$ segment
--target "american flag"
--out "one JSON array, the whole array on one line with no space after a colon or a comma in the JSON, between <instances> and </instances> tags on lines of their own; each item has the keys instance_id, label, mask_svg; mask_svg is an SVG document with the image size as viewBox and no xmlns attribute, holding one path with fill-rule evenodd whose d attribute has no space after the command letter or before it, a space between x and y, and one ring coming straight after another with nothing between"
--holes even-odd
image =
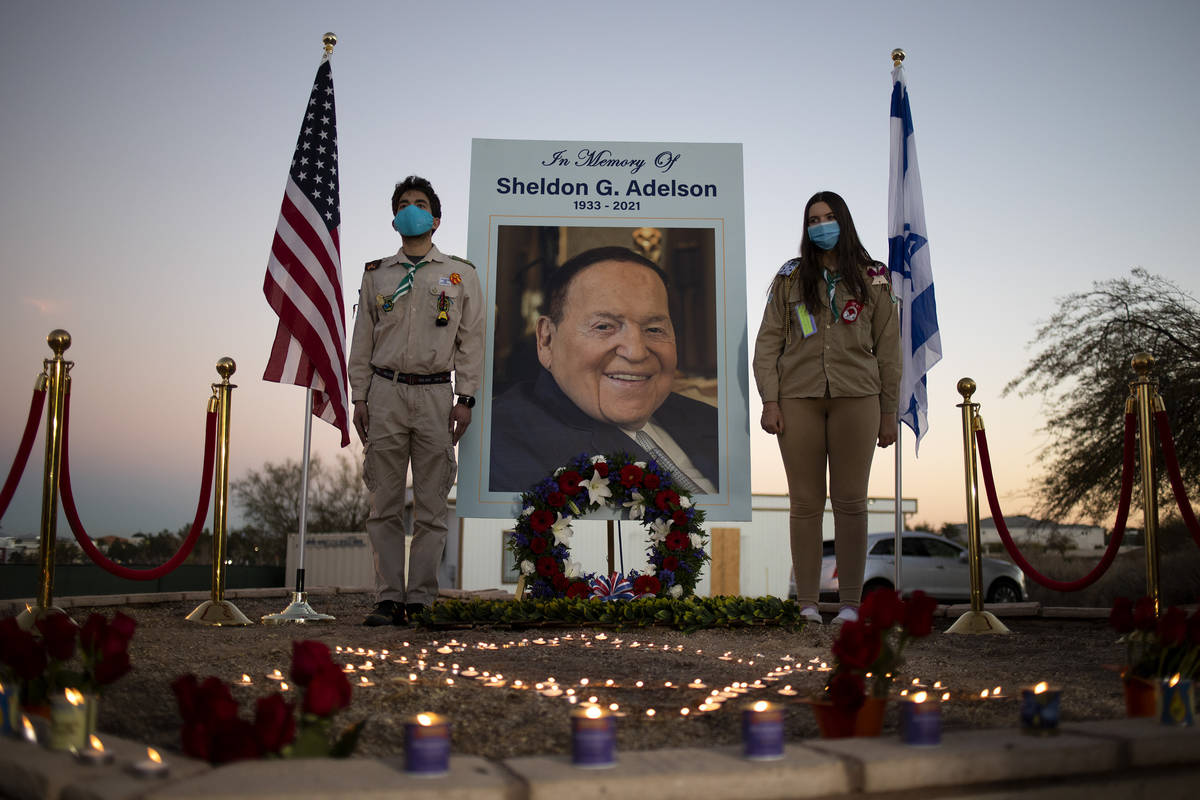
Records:
<instances>
[{"instance_id":1,"label":"american flag","mask_svg":"<svg viewBox=\"0 0 1200 800\"><path fill-rule=\"evenodd\" d=\"M350 444L343 295L341 285L339 235L340 211L335 104L330 62L327 55L319 66L293 156L264 282L265 298L280 320L263 379L313 388L312 413L340 429L342 447Z\"/></svg>"},{"instance_id":2,"label":"american flag","mask_svg":"<svg viewBox=\"0 0 1200 800\"><path fill-rule=\"evenodd\" d=\"M915 433L917 449L928 428L928 403L926 375L942 356L920 178L909 98L903 68L897 65L894 69L890 116L891 141L889 195L889 264L894 292L900 301L902 374L899 395L899 418Z\"/></svg>"}]
</instances>

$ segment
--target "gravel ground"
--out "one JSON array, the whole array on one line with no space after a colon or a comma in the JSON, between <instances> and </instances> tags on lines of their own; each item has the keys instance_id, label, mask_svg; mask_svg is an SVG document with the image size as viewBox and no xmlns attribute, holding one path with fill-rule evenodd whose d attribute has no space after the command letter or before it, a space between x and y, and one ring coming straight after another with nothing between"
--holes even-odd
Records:
<instances>
[{"instance_id":1,"label":"gravel ground","mask_svg":"<svg viewBox=\"0 0 1200 800\"><path fill-rule=\"evenodd\" d=\"M356 686L351 707L340 714L339 724L368 719L357 753L370 757L401 753L404 719L428 710L451 717L454 752L494 758L569 752L570 696L619 705L618 748L625 750L734 744L740 740L739 708L748 700L766 699L785 703L787 736L796 740L818 736L811 711L799 698L824 686L821 660L830 660L831 628L810 626L797 633L775 629L701 631L690 635L668 630L528 629L429 630L416 628L364 628L359 623L371 604L365 595L313 597L315 610L337 616L336 622L307 626L208 627L184 620L195 604L175 603L124 608L139 624L131 648L134 671L108 689L100 704L99 729L170 750L178 749L180 721L170 684L179 674L215 675L233 684L249 674L253 685L234 687L245 717L251 717L254 699L280 686L266 676L277 668L287 675L293 638L317 639L353 652L335 653L335 659L356 666L350 680L359 685L365 676L374 686ZM1123 654L1104 620L1017 618L1005 621L1015 635L943 635L949 620L937 619L933 636L910 645L900 683L940 681L952 697L943 707L945 730L1011 727L1018 723L1017 689L1044 679L1064 686L1062 717L1066 722L1123 717L1121 686L1113 667ZM748 691L710 712L696 709L706 696L736 683L750 684ZM239 599L235 604L252 620L281 610L285 600ZM531 687L553 678L564 693L550 698ZM895 733L898 720L896 703L890 703L883 733ZM1000 686L1008 698L979 700L980 691ZM502 675L503 686L484 685L483 672ZM80 622L94 609L74 608L71 615ZM789 684L796 696L779 694Z\"/></svg>"}]
</instances>

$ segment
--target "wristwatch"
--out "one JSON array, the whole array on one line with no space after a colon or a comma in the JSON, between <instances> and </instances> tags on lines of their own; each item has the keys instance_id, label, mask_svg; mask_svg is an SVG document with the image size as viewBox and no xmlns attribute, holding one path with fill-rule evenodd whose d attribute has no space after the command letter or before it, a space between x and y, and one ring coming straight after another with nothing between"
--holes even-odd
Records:
<instances>
[{"instance_id":1,"label":"wristwatch","mask_svg":"<svg viewBox=\"0 0 1200 800\"><path fill-rule=\"evenodd\" d=\"M476 401L475 397L468 395L459 395L457 402L457 404L466 406L469 410L475 407Z\"/></svg>"}]
</instances>

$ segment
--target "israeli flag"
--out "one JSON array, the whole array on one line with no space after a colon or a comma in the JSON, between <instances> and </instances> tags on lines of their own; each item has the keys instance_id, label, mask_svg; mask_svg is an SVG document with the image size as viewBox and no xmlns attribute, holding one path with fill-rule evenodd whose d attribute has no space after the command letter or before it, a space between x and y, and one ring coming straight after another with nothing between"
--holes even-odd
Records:
<instances>
[{"instance_id":1,"label":"israeli flag","mask_svg":"<svg viewBox=\"0 0 1200 800\"><path fill-rule=\"evenodd\" d=\"M909 99L903 67L894 68L890 118L891 139L889 189L889 266L893 290L900 303L902 371L899 394L899 417L915 434L917 451L928 426L928 403L926 374L942 357L922 193Z\"/></svg>"}]
</instances>

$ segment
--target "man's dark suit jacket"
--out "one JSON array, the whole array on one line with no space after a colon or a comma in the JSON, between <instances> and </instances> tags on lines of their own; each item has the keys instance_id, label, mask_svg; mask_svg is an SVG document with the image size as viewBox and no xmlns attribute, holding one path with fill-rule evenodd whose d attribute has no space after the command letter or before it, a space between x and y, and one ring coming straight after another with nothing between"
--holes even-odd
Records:
<instances>
[{"instance_id":1,"label":"man's dark suit jacket","mask_svg":"<svg viewBox=\"0 0 1200 800\"><path fill-rule=\"evenodd\" d=\"M595 420L582 411L561 390L550 373L543 369L536 380L515 385L493 401L489 490L521 492L549 476L552 471L580 455L627 453L639 460L651 460L644 450L617 426ZM717 410L707 404L671 393L653 416L653 422L667 431L709 481L719 488Z\"/></svg>"}]
</instances>

